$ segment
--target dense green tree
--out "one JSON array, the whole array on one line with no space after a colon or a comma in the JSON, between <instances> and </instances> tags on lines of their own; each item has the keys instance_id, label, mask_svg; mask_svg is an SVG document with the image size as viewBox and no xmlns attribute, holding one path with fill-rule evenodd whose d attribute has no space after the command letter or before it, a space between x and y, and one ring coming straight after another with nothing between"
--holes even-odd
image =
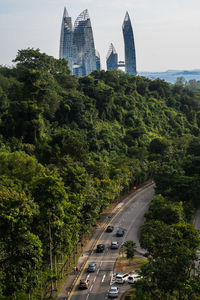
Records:
<instances>
[{"instance_id":1,"label":"dense green tree","mask_svg":"<svg viewBox=\"0 0 200 300\"><path fill-rule=\"evenodd\" d=\"M142 273L146 287L147 287L152 295L155 293L159 295L160 299L164 299L168 293L172 295L176 292L177 294L177 299L184 299L184 286L190 278L191 270L194 266L194 261L197 257L196 252L200 244L200 242L197 230L192 227L192 225L188 224L165 225L160 223L154 231L152 236L150 233L150 238L148 243L146 243L148 261L142 268Z\"/></svg>"},{"instance_id":2,"label":"dense green tree","mask_svg":"<svg viewBox=\"0 0 200 300\"><path fill-rule=\"evenodd\" d=\"M14 189L3 187L0 193L0 237L0 261L2 273L3 287L3 294L8 297L12 296L15 300L17 292L23 290L30 293L37 283L37 273L40 268L42 255L42 246L41 242L37 236L30 232L31 228L30 224L33 218L38 212L38 208L31 198L27 197L23 191L19 192L16 191L17 187Z\"/></svg>"},{"instance_id":3,"label":"dense green tree","mask_svg":"<svg viewBox=\"0 0 200 300\"><path fill-rule=\"evenodd\" d=\"M131 240L126 241L123 245L123 246L125 249L127 259L133 259L134 257L137 246L135 242Z\"/></svg>"},{"instance_id":4,"label":"dense green tree","mask_svg":"<svg viewBox=\"0 0 200 300\"><path fill-rule=\"evenodd\" d=\"M177 253L191 267L185 243L181 249L186 251L185 258L177 244L182 233L175 234L172 225L191 220L194 210L199 204L199 171L200 101L199 82L177 82L174 86L159 79L151 80L144 77L127 75L118 70L94 72L88 76L80 78L70 75L67 61L54 58L34 49L18 50L14 68L0 66L0 183L1 191L12 191L14 196L22 193L37 209L33 216L24 220L24 231L18 231L21 236L21 243L17 247L15 237L20 239L19 235L13 236L12 246L19 253L30 251L34 261L36 251L40 252L40 239L43 251L42 266L45 274L44 278L57 278L57 259L72 255L84 233L88 231L105 208L123 192L130 190L133 185L138 185L153 177L156 184L156 192L163 195L154 198L142 229L142 244L149 251L155 251L159 228L177 248ZM25 298L35 284L35 272L40 263L39 255L34 266L29 256L27 265L35 270L31 278L25 271L22 279L24 286L21 292L15 289L15 296L21 299ZM188 278L185 287L181 286L182 295L198 295L197 282ZM163 256L159 260L159 267L167 260L170 266L172 260L177 268L173 256L170 261ZM0 279L4 280L5 272L0 269ZM4 285L0 286L0 295L4 296ZM144 295L147 299L152 296L145 290ZM166 291L166 297L172 297L171 291ZM20 264L16 265L15 272L20 271ZM37 246L35 251L32 247L34 240ZM166 266L166 272L173 270ZM29 281L30 290L26 289ZM163 245L167 242L161 239ZM138 296L141 291L141 286L138 291ZM4 251L2 247L1 258ZM5 264L5 269L10 267ZM178 293L175 287L174 293Z\"/></svg>"}]
</instances>

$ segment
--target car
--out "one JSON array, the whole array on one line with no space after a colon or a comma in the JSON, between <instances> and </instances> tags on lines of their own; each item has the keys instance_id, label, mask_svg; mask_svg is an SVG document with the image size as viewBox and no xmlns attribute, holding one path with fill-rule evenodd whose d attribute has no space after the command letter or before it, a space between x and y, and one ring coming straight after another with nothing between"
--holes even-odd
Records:
<instances>
[{"instance_id":1,"label":"car","mask_svg":"<svg viewBox=\"0 0 200 300\"><path fill-rule=\"evenodd\" d=\"M88 265L87 271L90 272L94 272L96 269L96 264L94 263L92 263Z\"/></svg>"},{"instance_id":2,"label":"car","mask_svg":"<svg viewBox=\"0 0 200 300\"><path fill-rule=\"evenodd\" d=\"M117 298L119 294L119 288L115 286L111 286L108 292L108 297L111 298Z\"/></svg>"},{"instance_id":3,"label":"car","mask_svg":"<svg viewBox=\"0 0 200 300\"><path fill-rule=\"evenodd\" d=\"M111 249L118 249L119 247L119 243L116 241L112 241L111 244Z\"/></svg>"},{"instance_id":4,"label":"car","mask_svg":"<svg viewBox=\"0 0 200 300\"><path fill-rule=\"evenodd\" d=\"M121 283L119 284L124 283L125 283L125 282L127 279L129 275L128 273L120 273L116 275L115 283L116 282L117 283Z\"/></svg>"},{"instance_id":5,"label":"car","mask_svg":"<svg viewBox=\"0 0 200 300\"><path fill-rule=\"evenodd\" d=\"M82 289L88 289L89 285L89 280L87 279L81 279L79 283L79 288Z\"/></svg>"},{"instance_id":6,"label":"car","mask_svg":"<svg viewBox=\"0 0 200 300\"><path fill-rule=\"evenodd\" d=\"M116 233L117 238L118 237L120 237L124 236L125 231L122 229L118 229Z\"/></svg>"},{"instance_id":7,"label":"car","mask_svg":"<svg viewBox=\"0 0 200 300\"><path fill-rule=\"evenodd\" d=\"M96 250L96 252L101 253L99 252L103 252L105 248L104 244L98 244Z\"/></svg>"},{"instance_id":8,"label":"car","mask_svg":"<svg viewBox=\"0 0 200 300\"><path fill-rule=\"evenodd\" d=\"M127 281L129 283L133 283L142 278L139 274L129 274Z\"/></svg>"},{"instance_id":9,"label":"car","mask_svg":"<svg viewBox=\"0 0 200 300\"><path fill-rule=\"evenodd\" d=\"M106 232L112 232L114 230L114 226L109 225L106 230Z\"/></svg>"}]
</instances>

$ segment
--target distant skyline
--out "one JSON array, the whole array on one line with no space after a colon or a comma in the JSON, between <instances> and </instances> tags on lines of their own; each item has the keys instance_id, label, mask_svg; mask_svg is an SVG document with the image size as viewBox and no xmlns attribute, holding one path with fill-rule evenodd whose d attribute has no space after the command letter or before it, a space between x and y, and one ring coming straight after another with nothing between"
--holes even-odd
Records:
<instances>
[{"instance_id":1,"label":"distant skyline","mask_svg":"<svg viewBox=\"0 0 200 300\"><path fill-rule=\"evenodd\" d=\"M76 18L83 10L88 9L92 25L95 44L96 48L100 53L102 68L106 69L106 56L110 45L112 42L118 54L119 61L124 59L124 47L122 29L122 25L126 11L129 13L134 33L138 72L144 71L155 72L165 71L169 69L183 70L200 69L200 41L199 37L200 27L200 0L194 0L98 0L8 0L0 0L0 39L1 43L0 52L0 65L13 65L12 61L16 56L18 50L25 49L29 47L38 48L43 52L56 58L59 58L59 45L61 24L64 6L66 7L74 22Z\"/></svg>"}]
</instances>

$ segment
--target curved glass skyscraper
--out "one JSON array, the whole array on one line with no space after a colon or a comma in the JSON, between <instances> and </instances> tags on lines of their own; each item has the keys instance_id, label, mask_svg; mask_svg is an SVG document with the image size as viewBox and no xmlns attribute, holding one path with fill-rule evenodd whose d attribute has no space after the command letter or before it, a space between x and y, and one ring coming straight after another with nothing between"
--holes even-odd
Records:
<instances>
[{"instance_id":1,"label":"curved glass skyscraper","mask_svg":"<svg viewBox=\"0 0 200 300\"><path fill-rule=\"evenodd\" d=\"M60 50L59 57L62 58L66 59L68 62L69 69L72 71L73 67L73 32L71 16L70 18L67 11L65 7L64 10L61 28L60 45Z\"/></svg>"},{"instance_id":2,"label":"curved glass skyscraper","mask_svg":"<svg viewBox=\"0 0 200 300\"><path fill-rule=\"evenodd\" d=\"M118 55L112 43L111 43L107 54L106 61L107 66L107 70L113 70L118 68Z\"/></svg>"},{"instance_id":3,"label":"curved glass skyscraper","mask_svg":"<svg viewBox=\"0 0 200 300\"><path fill-rule=\"evenodd\" d=\"M64 11L61 28L60 47L60 53L59 57L68 60L69 67L72 73L77 76L84 76L90 74L92 71L97 69L96 64L96 59L94 42L92 28L91 23L87 9L82 12L75 21L74 27L73 29L71 19L68 14L65 7Z\"/></svg>"},{"instance_id":4,"label":"curved glass skyscraper","mask_svg":"<svg viewBox=\"0 0 200 300\"><path fill-rule=\"evenodd\" d=\"M96 49L95 53L96 59L96 68L99 72L101 69L100 55L99 53Z\"/></svg>"},{"instance_id":5,"label":"curved glass skyscraper","mask_svg":"<svg viewBox=\"0 0 200 300\"><path fill-rule=\"evenodd\" d=\"M134 37L131 22L128 12L126 12L125 18L122 26L124 41L125 60L125 72L131 75L135 75L137 73L136 70L136 55L135 50Z\"/></svg>"}]
</instances>

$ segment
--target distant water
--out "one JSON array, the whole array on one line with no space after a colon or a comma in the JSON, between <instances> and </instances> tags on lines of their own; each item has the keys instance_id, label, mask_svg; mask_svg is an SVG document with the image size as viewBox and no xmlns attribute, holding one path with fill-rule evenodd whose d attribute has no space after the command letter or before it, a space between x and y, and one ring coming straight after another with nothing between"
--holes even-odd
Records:
<instances>
[{"instance_id":1,"label":"distant water","mask_svg":"<svg viewBox=\"0 0 200 300\"><path fill-rule=\"evenodd\" d=\"M153 80L157 78L163 79L168 82L171 83L175 83L178 77L184 77L186 81L193 80L200 81L200 70L193 70L189 71L185 70L184 71L174 70L169 70L165 72L139 72L138 74L141 76L143 76Z\"/></svg>"}]
</instances>

